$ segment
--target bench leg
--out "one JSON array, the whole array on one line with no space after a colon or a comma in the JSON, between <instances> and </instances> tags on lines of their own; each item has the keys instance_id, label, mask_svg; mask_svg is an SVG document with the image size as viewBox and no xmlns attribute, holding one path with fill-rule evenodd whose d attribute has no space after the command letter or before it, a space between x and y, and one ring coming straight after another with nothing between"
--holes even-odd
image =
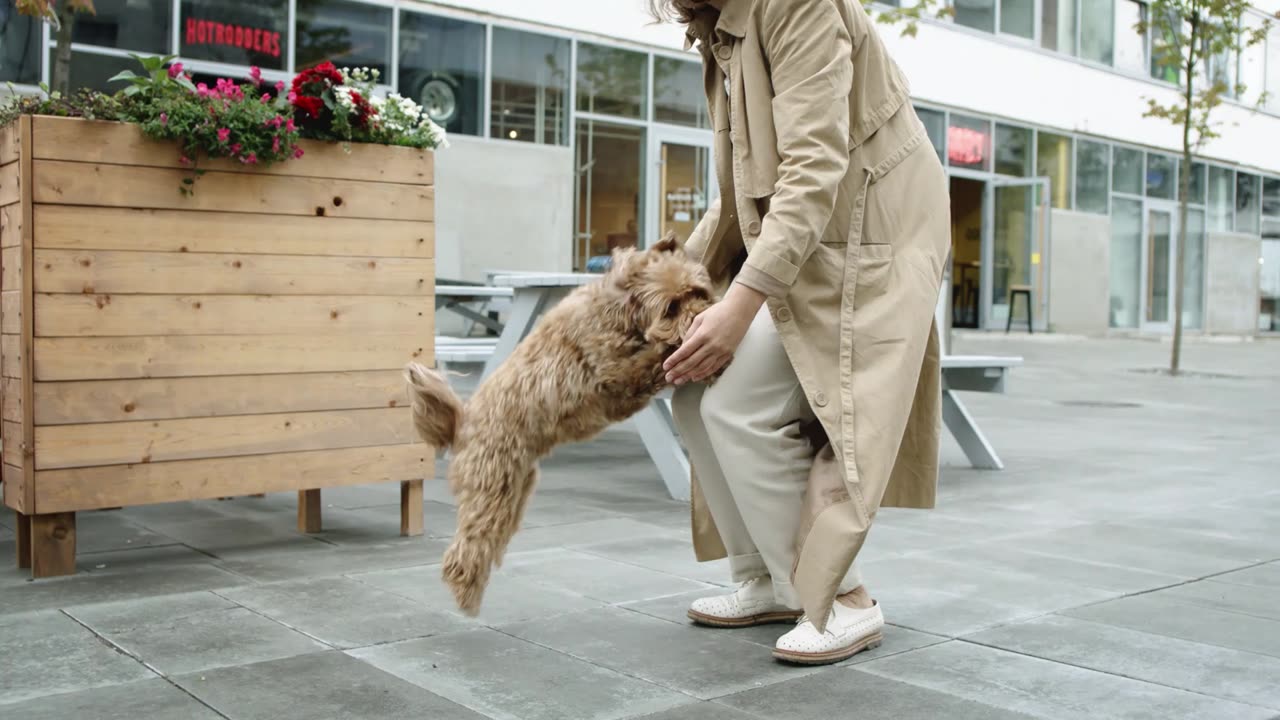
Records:
<instances>
[{"instance_id":1,"label":"bench leg","mask_svg":"<svg viewBox=\"0 0 1280 720\"><path fill-rule=\"evenodd\" d=\"M31 546L31 535L32 529L31 516L15 511L16 521L15 533L16 537L16 567L20 569L31 569L32 558Z\"/></svg>"},{"instance_id":2,"label":"bench leg","mask_svg":"<svg viewBox=\"0 0 1280 720\"><path fill-rule=\"evenodd\" d=\"M943 419L948 429L958 442L973 467L980 469L1003 470L1003 465L996 452L953 390L944 389L942 411Z\"/></svg>"},{"instance_id":3,"label":"bench leg","mask_svg":"<svg viewBox=\"0 0 1280 720\"><path fill-rule=\"evenodd\" d=\"M322 516L321 489L309 489L298 491L298 531L307 534L322 532Z\"/></svg>"},{"instance_id":4,"label":"bench leg","mask_svg":"<svg viewBox=\"0 0 1280 720\"><path fill-rule=\"evenodd\" d=\"M76 532L76 517L74 512L67 512L29 516L32 578L43 578L75 574Z\"/></svg>"},{"instance_id":5,"label":"bench leg","mask_svg":"<svg viewBox=\"0 0 1280 720\"><path fill-rule=\"evenodd\" d=\"M690 501L690 468L688 458L679 443L669 403L663 399L655 399L634 418L643 443L654 462L670 496L675 500Z\"/></svg>"},{"instance_id":6,"label":"bench leg","mask_svg":"<svg viewBox=\"0 0 1280 720\"><path fill-rule=\"evenodd\" d=\"M423 479L401 482L400 492L401 504L401 536L419 536L424 533L423 520Z\"/></svg>"}]
</instances>

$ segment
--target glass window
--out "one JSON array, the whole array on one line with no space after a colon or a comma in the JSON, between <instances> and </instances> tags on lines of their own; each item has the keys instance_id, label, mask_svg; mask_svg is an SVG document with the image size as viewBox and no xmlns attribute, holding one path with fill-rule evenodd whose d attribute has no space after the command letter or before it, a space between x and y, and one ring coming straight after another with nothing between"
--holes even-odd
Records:
<instances>
[{"instance_id":1,"label":"glass window","mask_svg":"<svg viewBox=\"0 0 1280 720\"><path fill-rule=\"evenodd\" d=\"M952 167L986 170L990 168L991 140L991 125L989 121L962 116L952 113L950 117L950 126L947 133L947 157Z\"/></svg>"},{"instance_id":2,"label":"glass window","mask_svg":"<svg viewBox=\"0 0 1280 720\"><path fill-rule=\"evenodd\" d=\"M1260 190L1260 180L1259 176L1242 173L1237 173L1236 177L1235 220L1235 231L1248 234L1259 234L1259 213L1261 205Z\"/></svg>"},{"instance_id":3,"label":"glass window","mask_svg":"<svg viewBox=\"0 0 1280 720\"><path fill-rule=\"evenodd\" d=\"M1143 257L1142 224L1143 203L1139 200L1114 198L1111 216L1110 289L1110 326L1117 328L1136 328L1139 323Z\"/></svg>"},{"instance_id":4,"label":"glass window","mask_svg":"<svg viewBox=\"0 0 1280 720\"><path fill-rule=\"evenodd\" d=\"M1266 63L1267 67L1266 76L1266 107L1271 110L1280 111L1280 28L1273 27L1266 41Z\"/></svg>"},{"instance_id":5,"label":"glass window","mask_svg":"<svg viewBox=\"0 0 1280 720\"><path fill-rule=\"evenodd\" d=\"M929 138L938 156L939 160L945 162L946 124L945 113L939 111L922 108L915 108L917 114L924 125Z\"/></svg>"},{"instance_id":6,"label":"glass window","mask_svg":"<svg viewBox=\"0 0 1280 720\"><path fill-rule=\"evenodd\" d=\"M1257 104L1266 88L1265 74L1266 69L1267 44L1265 41L1242 49L1239 59L1239 76L1238 81L1243 87L1244 92L1239 96L1242 101L1249 104ZM1264 21L1258 16L1248 13L1244 18L1243 25L1246 33L1261 28Z\"/></svg>"},{"instance_id":7,"label":"glass window","mask_svg":"<svg viewBox=\"0 0 1280 720\"><path fill-rule=\"evenodd\" d=\"M391 8L339 0L296 0L296 65L299 71L329 60L340 67L368 67L381 73L380 83L390 84L392 18L393 12Z\"/></svg>"},{"instance_id":8,"label":"glass window","mask_svg":"<svg viewBox=\"0 0 1280 720\"><path fill-rule=\"evenodd\" d=\"M567 144L570 42L566 39L495 27L493 31L491 109L491 137L543 144Z\"/></svg>"},{"instance_id":9,"label":"glass window","mask_svg":"<svg viewBox=\"0 0 1280 720\"><path fill-rule=\"evenodd\" d=\"M1081 25L1080 38L1080 55L1085 59L1106 65L1112 65L1115 57L1116 12L1113 6L1114 0L1081 0L1080 21Z\"/></svg>"},{"instance_id":10,"label":"glass window","mask_svg":"<svg viewBox=\"0 0 1280 720\"><path fill-rule=\"evenodd\" d=\"M710 128L701 63L660 56L655 56L653 65L654 71L654 121L703 128Z\"/></svg>"},{"instance_id":11,"label":"glass window","mask_svg":"<svg viewBox=\"0 0 1280 720\"><path fill-rule=\"evenodd\" d=\"M182 0L181 11L180 55L187 58L220 62L236 65L253 65L266 69L285 69L288 40L287 33L288 0L261 0L251 3L234 0Z\"/></svg>"},{"instance_id":12,"label":"glass window","mask_svg":"<svg viewBox=\"0 0 1280 720\"><path fill-rule=\"evenodd\" d=\"M1182 315L1184 327L1190 329L1200 329L1203 323L1205 272L1205 214L1203 210L1190 209L1188 213L1186 251L1183 270L1184 286Z\"/></svg>"},{"instance_id":13,"label":"glass window","mask_svg":"<svg viewBox=\"0 0 1280 720\"><path fill-rule=\"evenodd\" d=\"M1166 82L1176 84L1180 82L1181 63L1179 30L1175 29L1177 22L1177 14L1171 10L1166 13L1167 18L1163 28L1153 25L1151 29L1150 72L1152 78Z\"/></svg>"},{"instance_id":14,"label":"glass window","mask_svg":"<svg viewBox=\"0 0 1280 720\"><path fill-rule=\"evenodd\" d=\"M1198 205L1204 204L1205 200L1206 167L1203 163L1192 161L1190 170L1189 203ZM1177 180L1179 188L1179 198L1182 198L1181 187L1181 176Z\"/></svg>"},{"instance_id":15,"label":"glass window","mask_svg":"<svg viewBox=\"0 0 1280 720\"><path fill-rule=\"evenodd\" d=\"M1000 0L1000 32L1030 39L1034 39L1035 23L1035 5L1034 0Z\"/></svg>"},{"instance_id":16,"label":"glass window","mask_svg":"<svg viewBox=\"0 0 1280 720\"><path fill-rule=\"evenodd\" d=\"M1014 285L1034 285L1032 259L1035 227L1034 189L1026 186L997 186L994 190L993 208L994 212L991 320L995 323L1007 322L1011 308L1010 288ZM1032 304L1038 307L1040 291L1037 287ZM1019 319L1024 309L1019 308Z\"/></svg>"},{"instance_id":17,"label":"glass window","mask_svg":"<svg viewBox=\"0 0 1280 720\"><path fill-rule=\"evenodd\" d=\"M1050 178L1051 207L1061 209L1071 209L1072 175L1072 140L1068 137L1040 131L1037 135L1037 146L1036 175Z\"/></svg>"},{"instance_id":18,"label":"glass window","mask_svg":"<svg viewBox=\"0 0 1280 720\"><path fill-rule=\"evenodd\" d=\"M1113 192L1142 195L1144 191L1143 175L1144 171L1144 152L1137 150L1115 146L1113 150Z\"/></svg>"},{"instance_id":19,"label":"glass window","mask_svg":"<svg viewBox=\"0 0 1280 720\"><path fill-rule=\"evenodd\" d=\"M622 116L639 119L647 119L646 103L648 66L647 55L619 48L579 43L577 58L577 107L579 111Z\"/></svg>"},{"instance_id":20,"label":"glass window","mask_svg":"<svg viewBox=\"0 0 1280 720\"><path fill-rule=\"evenodd\" d=\"M429 116L449 132L479 136L483 125L483 91L485 55L485 25L413 12L402 11L400 15L398 92L422 105Z\"/></svg>"},{"instance_id":21,"label":"glass window","mask_svg":"<svg viewBox=\"0 0 1280 720\"><path fill-rule=\"evenodd\" d=\"M167 55L171 47L171 23L173 6L170 0L94 0L95 13L84 13L77 15L73 30L73 42L78 43Z\"/></svg>"},{"instance_id":22,"label":"glass window","mask_svg":"<svg viewBox=\"0 0 1280 720\"><path fill-rule=\"evenodd\" d=\"M957 24L991 33L995 32L995 6L996 0L954 0L954 9L953 19Z\"/></svg>"},{"instance_id":23,"label":"glass window","mask_svg":"<svg viewBox=\"0 0 1280 720\"><path fill-rule=\"evenodd\" d=\"M1076 142L1076 209L1084 212L1107 214L1108 210L1110 163L1110 147L1104 143L1082 140Z\"/></svg>"},{"instance_id":24,"label":"glass window","mask_svg":"<svg viewBox=\"0 0 1280 720\"><path fill-rule=\"evenodd\" d=\"M116 92L126 87L122 82L110 83L110 78L125 70L139 71L138 62L130 57L120 57L73 51L71 58L70 73L70 82L72 90L84 88L110 93ZM50 56L56 51L51 47Z\"/></svg>"},{"instance_id":25,"label":"glass window","mask_svg":"<svg viewBox=\"0 0 1280 720\"><path fill-rule=\"evenodd\" d=\"M1148 153L1145 179L1146 195L1150 197L1173 200L1176 196L1177 178L1177 159L1171 156L1152 153Z\"/></svg>"},{"instance_id":26,"label":"glass window","mask_svg":"<svg viewBox=\"0 0 1280 720\"><path fill-rule=\"evenodd\" d=\"M41 24L33 19L19 14L11 2L0 3L0 81L35 85L40 81Z\"/></svg>"},{"instance_id":27,"label":"glass window","mask_svg":"<svg viewBox=\"0 0 1280 720\"><path fill-rule=\"evenodd\" d=\"M576 270L586 271L593 258L607 258L614 249L637 246L639 239L643 187L642 167L646 147L644 129L584 119L578 121L576 137L576 165L580 170L577 179L577 241L574 254Z\"/></svg>"},{"instance_id":28,"label":"glass window","mask_svg":"<svg viewBox=\"0 0 1280 720\"><path fill-rule=\"evenodd\" d=\"M1074 55L1076 51L1076 0L1042 0L1042 17L1041 44L1045 49Z\"/></svg>"},{"instance_id":29,"label":"glass window","mask_svg":"<svg viewBox=\"0 0 1280 720\"><path fill-rule=\"evenodd\" d=\"M1280 179L1274 178L1263 178L1262 204L1261 211L1264 216L1275 218L1280 216Z\"/></svg>"},{"instance_id":30,"label":"glass window","mask_svg":"<svg viewBox=\"0 0 1280 720\"><path fill-rule=\"evenodd\" d=\"M995 173L1023 177L1030 176L1032 167L1032 131L1028 128L1017 127L997 124L995 134Z\"/></svg>"},{"instance_id":31,"label":"glass window","mask_svg":"<svg viewBox=\"0 0 1280 720\"><path fill-rule=\"evenodd\" d=\"M1147 59L1146 36L1137 31L1137 25L1146 18L1146 5L1132 0L1117 0L1115 7L1115 22L1113 26L1116 38L1114 53L1114 64L1116 68L1135 73L1145 73L1149 71Z\"/></svg>"},{"instance_id":32,"label":"glass window","mask_svg":"<svg viewBox=\"0 0 1280 720\"><path fill-rule=\"evenodd\" d=\"M1231 169L1219 167L1210 167L1208 173L1208 219L1209 229L1213 231L1230 231L1232 227L1232 222L1234 203L1234 173Z\"/></svg>"}]
</instances>

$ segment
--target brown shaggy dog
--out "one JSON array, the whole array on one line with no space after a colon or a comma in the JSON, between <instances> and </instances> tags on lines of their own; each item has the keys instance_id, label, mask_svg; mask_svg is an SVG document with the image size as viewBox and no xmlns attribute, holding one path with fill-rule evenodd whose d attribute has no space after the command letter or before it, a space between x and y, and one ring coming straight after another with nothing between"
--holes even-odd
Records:
<instances>
[{"instance_id":1,"label":"brown shaggy dog","mask_svg":"<svg viewBox=\"0 0 1280 720\"><path fill-rule=\"evenodd\" d=\"M492 567L500 563L507 545L517 529L537 478L537 461L560 444L588 439L607 427L640 411L666 385L663 363L678 346L695 316L712 305L712 285L704 268L688 258L670 234L652 248L642 252L627 250L615 253L610 271L600 280L578 288L546 314L533 331L478 389L465 407L440 374L415 363L408 367L415 427L426 443L438 448L453 448L448 474L451 489L458 501L458 527L452 543L444 555L442 572L460 608L471 615L477 614Z\"/></svg>"}]
</instances>

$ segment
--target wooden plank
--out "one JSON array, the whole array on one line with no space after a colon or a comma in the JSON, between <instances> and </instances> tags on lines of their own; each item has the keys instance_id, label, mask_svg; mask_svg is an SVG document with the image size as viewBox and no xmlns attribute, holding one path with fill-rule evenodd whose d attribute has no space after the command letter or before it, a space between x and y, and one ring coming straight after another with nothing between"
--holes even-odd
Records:
<instances>
[{"instance_id":1,"label":"wooden plank","mask_svg":"<svg viewBox=\"0 0 1280 720\"><path fill-rule=\"evenodd\" d=\"M35 381L51 381L212 376L218 375L356 371L400 369L411 360L432 364L431 333L408 336L364 336L355 341L344 336L155 336L124 338L37 338L36 344Z\"/></svg>"},{"instance_id":2,"label":"wooden plank","mask_svg":"<svg viewBox=\"0 0 1280 720\"><path fill-rule=\"evenodd\" d=\"M18 468L25 468L23 445L23 429L20 423L5 421L0 426L0 446L2 450L3 463Z\"/></svg>"},{"instance_id":3,"label":"wooden plank","mask_svg":"<svg viewBox=\"0 0 1280 720\"><path fill-rule=\"evenodd\" d=\"M34 375L33 273L25 271L22 275L22 296L25 310L21 326L20 376L22 389L21 404L23 415L21 424L24 461L24 505L30 513L35 513L35 464L34 459L35 437L35 427L33 415L34 401L33 395ZM21 180L21 235L22 267L31 269L34 245L33 198L32 116L27 115L19 118ZM72 562L74 565L74 534L72 540ZM33 556L40 551L33 544Z\"/></svg>"},{"instance_id":4,"label":"wooden plank","mask_svg":"<svg viewBox=\"0 0 1280 720\"><path fill-rule=\"evenodd\" d=\"M0 376L20 380L23 375L22 338L18 335L3 335L0 339Z\"/></svg>"},{"instance_id":5,"label":"wooden plank","mask_svg":"<svg viewBox=\"0 0 1280 720\"><path fill-rule=\"evenodd\" d=\"M12 162L6 165L0 166L0 206L13 204L20 201L21 195L19 178L20 172L20 162Z\"/></svg>"},{"instance_id":6,"label":"wooden plank","mask_svg":"<svg viewBox=\"0 0 1280 720\"><path fill-rule=\"evenodd\" d=\"M167 461L411 443L417 440L408 407L299 413L37 427L36 432L36 461L38 470Z\"/></svg>"},{"instance_id":7,"label":"wooden plank","mask_svg":"<svg viewBox=\"0 0 1280 720\"><path fill-rule=\"evenodd\" d=\"M21 205L15 204L0 208L0 248L21 247L23 234Z\"/></svg>"},{"instance_id":8,"label":"wooden plank","mask_svg":"<svg viewBox=\"0 0 1280 720\"><path fill-rule=\"evenodd\" d=\"M432 325L433 298L423 297L211 295L182 296L164 295L41 295L36 295L35 337L103 337L153 335L315 335L354 336L349 342L367 334L427 335ZM10 329L8 312L18 314L20 298L15 292L13 307L5 297L5 332L11 332L18 327L16 321Z\"/></svg>"},{"instance_id":9,"label":"wooden plank","mask_svg":"<svg viewBox=\"0 0 1280 720\"><path fill-rule=\"evenodd\" d=\"M7 334L21 335L23 325L22 321L23 317L23 297L21 288L0 292L0 332Z\"/></svg>"},{"instance_id":10,"label":"wooden plank","mask_svg":"<svg viewBox=\"0 0 1280 720\"><path fill-rule=\"evenodd\" d=\"M7 465L3 465L0 471L3 475L3 501L5 506L14 510L20 514L25 512L25 501L24 472L22 468Z\"/></svg>"},{"instance_id":11,"label":"wooden plank","mask_svg":"<svg viewBox=\"0 0 1280 720\"><path fill-rule=\"evenodd\" d=\"M340 142L301 141L304 157L268 166L250 166L228 159L200 158L199 167L204 170L387 182L429 185L433 183L434 154L428 150L367 144L351 144L349 153ZM58 160L185 169L177 143L158 142L148 138L134 125L38 115L34 122L35 160ZM0 162L5 162L3 152L0 146Z\"/></svg>"},{"instance_id":12,"label":"wooden plank","mask_svg":"<svg viewBox=\"0 0 1280 720\"><path fill-rule=\"evenodd\" d=\"M310 534L321 532L322 528L321 489L306 489L298 491L297 525L299 532Z\"/></svg>"},{"instance_id":13,"label":"wooden plank","mask_svg":"<svg viewBox=\"0 0 1280 720\"><path fill-rule=\"evenodd\" d=\"M75 574L76 534L76 515L72 512L65 513L35 514L30 516L31 526L31 537L32 577L37 579Z\"/></svg>"},{"instance_id":14,"label":"wooden plank","mask_svg":"<svg viewBox=\"0 0 1280 720\"><path fill-rule=\"evenodd\" d=\"M42 511L83 510L270 492L280 492L320 487L333 487L420 478L430 473L434 462L434 450L420 443L414 444L308 452L37 472L36 500Z\"/></svg>"},{"instance_id":15,"label":"wooden plank","mask_svg":"<svg viewBox=\"0 0 1280 720\"><path fill-rule=\"evenodd\" d=\"M20 137L19 128L16 123L11 123L0 129L0 166L20 160Z\"/></svg>"},{"instance_id":16,"label":"wooden plank","mask_svg":"<svg viewBox=\"0 0 1280 720\"><path fill-rule=\"evenodd\" d=\"M0 290L20 290L22 286L21 282L22 266L22 254L20 245L12 247L7 247L0 251Z\"/></svg>"},{"instance_id":17,"label":"wooden plank","mask_svg":"<svg viewBox=\"0 0 1280 720\"><path fill-rule=\"evenodd\" d=\"M41 248L207 253L432 258L435 234L435 224L414 221L357 219L309 216L305 217L268 214L211 212L196 214L178 210L84 207L45 205L35 207L35 219L40 228L37 246ZM5 217L0 209L0 222Z\"/></svg>"},{"instance_id":18,"label":"wooden plank","mask_svg":"<svg viewBox=\"0 0 1280 720\"><path fill-rule=\"evenodd\" d=\"M3 410L2 414L3 420L18 423L23 421L22 394L22 384L20 380L9 378L0 378L3 389Z\"/></svg>"},{"instance_id":19,"label":"wooden plank","mask_svg":"<svg viewBox=\"0 0 1280 720\"><path fill-rule=\"evenodd\" d=\"M289 375L262 375L43 383L35 383L35 421L37 426L106 422L133 421L354 409L397 407L407 402L403 373L399 370L362 372L308 373ZM6 394L5 417L10 419L8 399Z\"/></svg>"},{"instance_id":20,"label":"wooden plank","mask_svg":"<svg viewBox=\"0 0 1280 720\"><path fill-rule=\"evenodd\" d=\"M239 173L211 172L199 177L190 196L180 192L185 173L178 170L129 166L43 160L36 163L33 190L35 203L247 213L271 213L282 215L432 221L434 211L434 188L428 186ZM189 219L193 225L202 221L194 217Z\"/></svg>"},{"instance_id":21,"label":"wooden plank","mask_svg":"<svg viewBox=\"0 0 1280 720\"><path fill-rule=\"evenodd\" d=\"M134 294L341 295L424 296L432 294L434 262L427 258L403 258L344 257L158 252L90 251L36 249L34 257L35 267L34 290L38 293ZM11 276L7 264L3 270L6 281Z\"/></svg>"},{"instance_id":22,"label":"wooden plank","mask_svg":"<svg viewBox=\"0 0 1280 720\"><path fill-rule=\"evenodd\" d=\"M421 478L401 482L400 504L401 520L401 528L400 535L405 536L421 536L424 531L423 523L424 519L423 508L423 480Z\"/></svg>"}]
</instances>

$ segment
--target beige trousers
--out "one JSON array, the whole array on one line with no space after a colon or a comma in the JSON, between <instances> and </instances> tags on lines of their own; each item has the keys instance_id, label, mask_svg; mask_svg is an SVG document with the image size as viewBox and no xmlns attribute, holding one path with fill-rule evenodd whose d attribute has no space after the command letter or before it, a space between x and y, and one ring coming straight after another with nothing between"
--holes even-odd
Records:
<instances>
[{"instance_id":1,"label":"beige trousers","mask_svg":"<svg viewBox=\"0 0 1280 720\"><path fill-rule=\"evenodd\" d=\"M713 385L691 384L677 388L673 400L673 415L709 509L729 556L733 582L740 582L766 575L771 577L777 603L799 610L802 606L790 582L795 561L796 539L802 514L802 502L815 452L800 428L815 417L765 306L761 308L724 375ZM859 587L862 583L855 564L838 590L842 594Z\"/></svg>"}]
</instances>

